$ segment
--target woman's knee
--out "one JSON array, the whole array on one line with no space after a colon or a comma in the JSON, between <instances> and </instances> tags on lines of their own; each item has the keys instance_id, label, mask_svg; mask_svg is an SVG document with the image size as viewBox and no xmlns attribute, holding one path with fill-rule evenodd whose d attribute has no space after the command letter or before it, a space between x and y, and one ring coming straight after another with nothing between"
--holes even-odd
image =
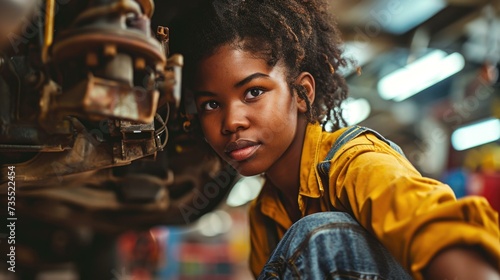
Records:
<instances>
[{"instance_id":1,"label":"woman's knee","mask_svg":"<svg viewBox=\"0 0 500 280\"><path fill-rule=\"evenodd\" d=\"M341 271L359 272L366 272L370 275L399 275L393 279L410 279L404 270L381 244L351 216L347 213L339 212L323 212L310 215L305 217L294 224L295 228L290 234L290 243L287 247L287 252L284 258L288 264L293 264L294 270L304 272L300 270L316 266L320 270L325 270L334 273Z\"/></svg>"}]
</instances>

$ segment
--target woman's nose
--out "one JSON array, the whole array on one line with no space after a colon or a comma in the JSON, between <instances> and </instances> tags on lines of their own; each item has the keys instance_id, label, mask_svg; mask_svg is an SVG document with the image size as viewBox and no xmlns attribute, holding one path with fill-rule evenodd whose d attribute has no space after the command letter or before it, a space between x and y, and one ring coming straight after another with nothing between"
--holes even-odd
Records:
<instances>
[{"instance_id":1,"label":"woman's nose","mask_svg":"<svg viewBox=\"0 0 500 280\"><path fill-rule=\"evenodd\" d=\"M249 125L249 121L247 117L247 113L245 109L243 104L241 105L236 105L228 106L225 113L222 128L222 134L226 135L237 132L237 131L246 129Z\"/></svg>"}]
</instances>

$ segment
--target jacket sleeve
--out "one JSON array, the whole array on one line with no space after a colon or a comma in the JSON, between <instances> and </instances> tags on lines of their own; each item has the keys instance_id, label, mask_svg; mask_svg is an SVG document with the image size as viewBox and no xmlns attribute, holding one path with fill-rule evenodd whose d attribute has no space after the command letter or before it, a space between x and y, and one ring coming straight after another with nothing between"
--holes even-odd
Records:
<instances>
[{"instance_id":1,"label":"jacket sleeve","mask_svg":"<svg viewBox=\"0 0 500 280\"><path fill-rule=\"evenodd\" d=\"M422 279L421 271L439 251L454 245L465 245L478 246L497 266L497 270L500 266L500 237L498 221L498 215L483 197L468 197L458 200L449 186L429 178L422 177L414 167L402 156L371 134L365 134L349 142L333 157L330 172L330 199L335 208L351 213L363 227L375 235L416 279Z\"/></svg>"}]
</instances>

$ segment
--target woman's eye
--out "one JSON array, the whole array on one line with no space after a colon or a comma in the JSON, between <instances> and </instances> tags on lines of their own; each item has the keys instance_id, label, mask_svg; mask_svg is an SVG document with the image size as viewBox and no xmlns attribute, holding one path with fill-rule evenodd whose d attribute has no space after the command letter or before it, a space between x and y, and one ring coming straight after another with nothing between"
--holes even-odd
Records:
<instances>
[{"instance_id":1,"label":"woman's eye","mask_svg":"<svg viewBox=\"0 0 500 280\"><path fill-rule=\"evenodd\" d=\"M218 108L219 106L219 104L217 102L213 101L207 101L209 102L205 102L202 107L206 111L210 111Z\"/></svg>"},{"instance_id":2,"label":"woman's eye","mask_svg":"<svg viewBox=\"0 0 500 280\"><path fill-rule=\"evenodd\" d=\"M248 99L253 99L263 94L264 92L264 90L256 88L252 88L246 92L245 98Z\"/></svg>"}]
</instances>

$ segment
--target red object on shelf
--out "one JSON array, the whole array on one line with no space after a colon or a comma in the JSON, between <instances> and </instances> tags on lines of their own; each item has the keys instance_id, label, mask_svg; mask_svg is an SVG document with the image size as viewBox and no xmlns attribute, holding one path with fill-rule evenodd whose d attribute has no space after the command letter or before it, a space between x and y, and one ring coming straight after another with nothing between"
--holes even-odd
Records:
<instances>
[{"instance_id":1,"label":"red object on shelf","mask_svg":"<svg viewBox=\"0 0 500 280\"><path fill-rule=\"evenodd\" d=\"M491 174L485 174L484 179L484 195L490 203L493 208L499 212L500 212L500 174L498 173L495 173Z\"/></svg>"},{"instance_id":2,"label":"red object on shelf","mask_svg":"<svg viewBox=\"0 0 500 280\"><path fill-rule=\"evenodd\" d=\"M479 195L485 197L493 208L500 213L500 172L492 172L490 173L476 173L470 174L467 186L467 194L472 195Z\"/></svg>"}]
</instances>

